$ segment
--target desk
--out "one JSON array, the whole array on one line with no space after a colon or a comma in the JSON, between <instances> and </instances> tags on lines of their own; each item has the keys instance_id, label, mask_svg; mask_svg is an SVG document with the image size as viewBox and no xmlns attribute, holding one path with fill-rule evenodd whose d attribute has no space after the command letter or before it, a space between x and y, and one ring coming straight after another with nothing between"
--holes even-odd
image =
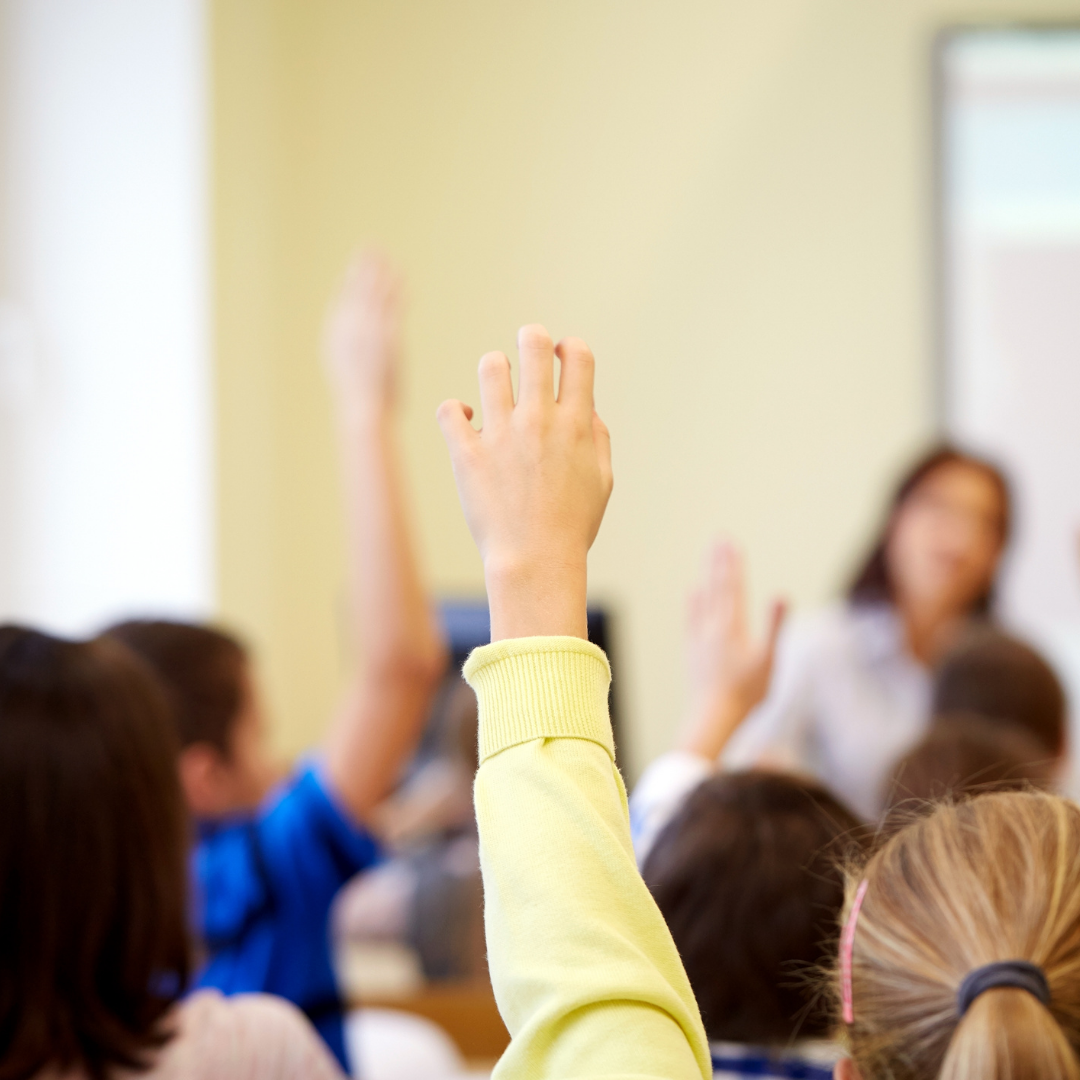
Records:
<instances>
[{"instance_id":1,"label":"desk","mask_svg":"<svg viewBox=\"0 0 1080 1080\"><path fill-rule=\"evenodd\" d=\"M372 997L350 1000L350 1007L375 1007L403 1010L426 1018L437 1024L448 1033L468 1061L492 1062L500 1056L509 1044L510 1036L499 1014L490 985L486 982L432 983L409 995Z\"/></svg>"}]
</instances>

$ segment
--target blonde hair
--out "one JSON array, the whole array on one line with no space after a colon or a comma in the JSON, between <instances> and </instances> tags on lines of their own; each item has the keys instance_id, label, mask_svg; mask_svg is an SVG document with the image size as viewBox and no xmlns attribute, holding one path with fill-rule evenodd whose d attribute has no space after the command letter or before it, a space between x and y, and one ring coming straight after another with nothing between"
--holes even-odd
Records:
<instances>
[{"instance_id":1,"label":"blonde hair","mask_svg":"<svg viewBox=\"0 0 1080 1080\"><path fill-rule=\"evenodd\" d=\"M847 1029L852 1056L866 1080L1080 1080L1080 807L1046 793L994 793L940 808L893 836L848 883L845 911L849 913L859 881L869 882L854 930L851 967L853 1018ZM1042 967L1051 993L1048 1006L1021 988L999 987L978 995L962 1018L957 1013L957 991L966 975L989 962L1024 960Z\"/></svg>"}]
</instances>

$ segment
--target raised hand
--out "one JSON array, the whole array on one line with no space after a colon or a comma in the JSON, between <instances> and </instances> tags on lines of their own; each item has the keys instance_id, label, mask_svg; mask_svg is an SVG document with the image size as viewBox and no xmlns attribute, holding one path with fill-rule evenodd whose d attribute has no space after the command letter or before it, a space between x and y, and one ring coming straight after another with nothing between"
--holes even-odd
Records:
<instances>
[{"instance_id":1,"label":"raised hand","mask_svg":"<svg viewBox=\"0 0 1080 1080\"><path fill-rule=\"evenodd\" d=\"M333 387L346 404L371 404L385 406L392 404L396 388L396 372L401 350L402 283L398 274L383 257L371 251L358 253L348 267L340 291L327 316L324 334L324 356Z\"/></svg>"},{"instance_id":2,"label":"raised hand","mask_svg":"<svg viewBox=\"0 0 1080 1080\"><path fill-rule=\"evenodd\" d=\"M690 715L682 748L711 759L717 756L737 726L765 696L769 687L777 640L787 610L782 602L772 604L766 635L760 640L752 636L747 622L745 576L742 557L733 544L721 540L711 550L704 582L691 596L688 639L690 691Z\"/></svg>"},{"instance_id":3,"label":"raised hand","mask_svg":"<svg viewBox=\"0 0 1080 1080\"><path fill-rule=\"evenodd\" d=\"M471 427L472 408L454 400L442 402L437 416L449 449L459 494L469 527L483 559L492 623L492 640L537 635L586 635L587 554L598 531L612 488L610 438L593 405L594 359L585 342L575 338L562 339L556 348L544 327L532 324L519 330L519 399L514 401L509 359L502 352L490 352L480 360L479 375L483 430ZM558 399L554 390L554 358L561 363Z\"/></svg>"},{"instance_id":4,"label":"raised hand","mask_svg":"<svg viewBox=\"0 0 1080 1080\"><path fill-rule=\"evenodd\" d=\"M377 825L377 805L398 782L404 762L412 755L445 665L445 649L415 555L398 455L392 404L400 352L400 280L383 259L369 253L355 258L327 318L324 341L325 362L334 389L347 534L348 608L355 651L354 673L326 739L326 775L343 805L359 820Z\"/></svg>"}]
</instances>

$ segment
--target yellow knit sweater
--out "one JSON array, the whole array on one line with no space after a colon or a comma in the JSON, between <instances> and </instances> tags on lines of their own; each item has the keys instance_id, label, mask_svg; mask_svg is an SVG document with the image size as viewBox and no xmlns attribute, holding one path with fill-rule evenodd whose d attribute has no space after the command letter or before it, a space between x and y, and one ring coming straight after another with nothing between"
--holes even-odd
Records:
<instances>
[{"instance_id":1,"label":"yellow knit sweater","mask_svg":"<svg viewBox=\"0 0 1080 1080\"><path fill-rule=\"evenodd\" d=\"M712 1073L708 1043L691 988L669 932L636 867L630 836L625 788L615 766L607 700L610 670L602 650L576 637L510 639L474 651L464 671L479 700L480 763L475 790L485 897L485 921L491 976L499 1007L513 1038L494 1075L497 1080L567 1080L571 1078L706 1080Z\"/></svg>"}]
</instances>

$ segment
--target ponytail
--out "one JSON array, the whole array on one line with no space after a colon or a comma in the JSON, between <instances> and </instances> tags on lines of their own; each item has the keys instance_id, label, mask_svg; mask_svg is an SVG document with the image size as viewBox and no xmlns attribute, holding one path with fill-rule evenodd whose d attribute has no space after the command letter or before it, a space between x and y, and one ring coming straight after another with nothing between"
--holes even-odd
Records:
<instances>
[{"instance_id":1,"label":"ponytail","mask_svg":"<svg viewBox=\"0 0 1080 1080\"><path fill-rule=\"evenodd\" d=\"M1001 987L980 996L956 1025L942 1064L938 1080L985 1080L1008 1077L1014 1080L1080 1080L1080 1063L1061 1026L1048 1009L1025 990Z\"/></svg>"},{"instance_id":2,"label":"ponytail","mask_svg":"<svg viewBox=\"0 0 1080 1080\"><path fill-rule=\"evenodd\" d=\"M912 1080L1080 1080L1080 807L1044 793L997 793L942 807L893 836L850 882L839 979L848 1038L854 1060L865 1079L884 1077Z\"/></svg>"}]
</instances>

